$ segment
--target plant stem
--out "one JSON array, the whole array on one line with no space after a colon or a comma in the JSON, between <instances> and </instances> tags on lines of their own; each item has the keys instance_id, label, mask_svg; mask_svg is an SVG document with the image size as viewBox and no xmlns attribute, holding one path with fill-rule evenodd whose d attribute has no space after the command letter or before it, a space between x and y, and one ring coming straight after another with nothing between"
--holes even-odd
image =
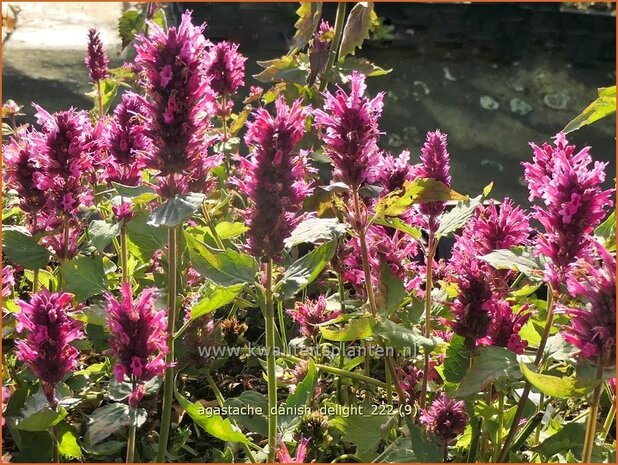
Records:
<instances>
[{"instance_id":1,"label":"plant stem","mask_svg":"<svg viewBox=\"0 0 618 465\"><path fill-rule=\"evenodd\" d=\"M277 426L277 386L274 347L275 349L275 323L273 299L272 288L272 260L269 259L266 266L265 305L265 322L266 340L267 362L268 394L268 457L267 461L272 464L275 458Z\"/></svg>"},{"instance_id":2,"label":"plant stem","mask_svg":"<svg viewBox=\"0 0 618 465\"><path fill-rule=\"evenodd\" d=\"M601 434L601 441L605 442L609 433L611 427L614 421L616 413L616 404L615 399L613 399L611 407L603 426L603 430Z\"/></svg>"},{"instance_id":3,"label":"plant stem","mask_svg":"<svg viewBox=\"0 0 618 465\"><path fill-rule=\"evenodd\" d=\"M509 432L505 440L501 451L496 462L505 462L513 444L518 428L519 422L522 417L531 388L531 384L527 380L521 395L517 409L513 418ZM543 358L545 347L553 324L554 316L554 305L553 290L550 284L548 285L547 294L547 318L543 334L535 358L535 365L539 366Z\"/></svg>"},{"instance_id":4,"label":"plant stem","mask_svg":"<svg viewBox=\"0 0 618 465\"><path fill-rule=\"evenodd\" d=\"M121 228L120 235L121 259L122 283L129 283L128 272L128 250L127 237L126 224L123 224Z\"/></svg>"},{"instance_id":5,"label":"plant stem","mask_svg":"<svg viewBox=\"0 0 618 465\"><path fill-rule=\"evenodd\" d=\"M495 463L500 450L499 447L502 441L503 427L504 405L504 400L505 394L498 392L499 397L498 398L498 415L497 419L498 425L497 433L496 442L494 446L494 456L492 460Z\"/></svg>"},{"instance_id":6,"label":"plant stem","mask_svg":"<svg viewBox=\"0 0 618 465\"><path fill-rule=\"evenodd\" d=\"M40 275L40 271L39 268L37 268L33 270L33 294L38 292L39 288ZM37 233L38 221L37 212L35 211L32 215L32 223L33 235Z\"/></svg>"},{"instance_id":7,"label":"plant stem","mask_svg":"<svg viewBox=\"0 0 618 465\"><path fill-rule=\"evenodd\" d=\"M371 269L370 267L369 256L366 239L366 227L362 225L357 228L361 250L362 263L365 281L365 287L367 292L371 313L375 316L377 312L377 308L374 291L373 292ZM358 222L361 222L361 201L357 190L355 190L353 194L353 201L355 213Z\"/></svg>"},{"instance_id":8,"label":"plant stem","mask_svg":"<svg viewBox=\"0 0 618 465\"><path fill-rule=\"evenodd\" d=\"M158 450L156 462L161 463L165 462L165 457L169 435L174 386L174 336L176 313L176 302L177 266L176 262L177 258L177 228L169 228L168 233L168 332L168 352L166 356L166 361L167 367L165 372L164 387L164 392Z\"/></svg>"},{"instance_id":9,"label":"plant stem","mask_svg":"<svg viewBox=\"0 0 618 465\"><path fill-rule=\"evenodd\" d=\"M202 205L202 211L210 231L214 238L215 242L220 249L225 250L225 246L220 237L213 222L212 218L209 212L205 202Z\"/></svg>"},{"instance_id":10,"label":"plant stem","mask_svg":"<svg viewBox=\"0 0 618 465\"><path fill-rule=\"evenodd\" d=\"M334 30L334 34L330 46L328 59L323 72L320 78L320 91L324 91L328 83L326 76L331 70L335 62L342 36L346 11L346 2L339 2L337 9Z\"/></svg>"},{"instance_id":11,"label":"plant stem","mask_svg":"<svg viewBox=\"0 0 618 465\"><path fill-rule=\"evenodd\" d=\"M52 444L52 462L55 463L59 463L59 458L58 441L56 435L56 429L53 425L50 429L50 433Z\"/></svg>"},{"instance_id":12,"label":"plant stem","mask_svg":"<svg viewBox=\"0 0 618 465\"><path fill-rule=\"evenodd\" d=\"M101 118L104 115L102 99L101 86L101 81L97 79L97 100L99 115Z\"/></svg>"},{"instance_id":13,"label":"plant stem","mask_svg":"<svg viewBox=\"0 0 618 465\"><path fill-rule=\"evenodd\" d=\"M343 279L341 273L337 273L338 288L340 304L340 310L342 315L345 315L346 308L345 305L345 291ZM342 383L342 378L338 376L336 385L337 393L337 398L340 404L345 404L345 399L344 399ZM345 360L345 342L341 341L339 347L340 350L339 355L339 369L343 368Z\"/></svg>"},{"instance_id":14,"label":"plant stem","mask_svg":"<svg viewBox=\"0 0 618 465\"><path fill-rule=\"evenodd\" d=\"M443 446L443 462L446 463L448 462L448 444L445 442Z\"/></svg>"},{"instance_id":15,"label":"plant stem","mask_svg":"<svg viewBox=\"0 0 618 465\"><path fill-rule=\"evenodd\" d=\"M433 264L433 259L435 251L435 234L432 227L430 227L427 247L426 268L425 304L425 319L424 334L426 338L429 338L431 334L431 293L433 285L433 272L432 268ZM428 384L429 368L429 352L426 348L424 351L424 366L421 393L419 399L419 405L421 409L425 408Z\"/></svg>"},{"instance_id":16,"label":"plant stem","mask_svg":"<svg viewBox=\"0 0 618 465\"><path fill-rule=\"evenodd\" d=\"M596 379L598 383L594 390L590 404L586 427L586 429L582 454L582 463L591 463L592 452L595 441L597 418L599 407L601 392L603 384L602 378L603 374L603 363L602 356L599 356L596 373Z\"/></svg>"}]
</instances>

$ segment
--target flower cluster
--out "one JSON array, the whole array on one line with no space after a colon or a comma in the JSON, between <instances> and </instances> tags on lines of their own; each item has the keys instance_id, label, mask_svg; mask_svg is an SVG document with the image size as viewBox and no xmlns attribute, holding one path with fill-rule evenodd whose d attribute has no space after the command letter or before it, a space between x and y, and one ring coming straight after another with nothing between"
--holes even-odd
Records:
<instances>
[{"instance_id":1,"label":"flower cluster","mask_svg":"<svg viewBox=\"0 0 618 465\"><path fill-rule=\"evenodd\" d=\"M141 384L163 374L166 367L165 356L168 350L167 343L167 320L165 311L156 309L154 303L156 291L151 288L143 290L136 300L133 300L131 288L128 283L123 283L120 291L122 299L118 300L112 295L107 293L107 322L112 336L110 344L118 360L114 368L116 379L121 383L127 375L133 383L139 383L129 398L129 402L132 407L137 407L144 393Z\"/></svg>"},{"instance_id":2,"label":"flower cluster","mask_svg":"<svg viewBox=\"0 0 618 465\"><path fill-rule=\"evenodd\" d=\"M141 171L144 166L143 157L153 149L148 133L148 128L150 124L148 112L147 103L141 96L131 92L127 92L123 96L121 102L114 111L113 117L109 122L104 133L105 148L108 155L106 162L106 179L125 185L134 186L141 181Z\"/></svg>"},{"instance_id":3,"label":"flower cluster","mask_svg":"<svg viewBox=\"0 0 618 465\"><path fill-rule=\"evenodd\" d=\"M143 35L136 37L136 63L141 69L142 81L149 99L148 107L152 124L151 133L153 137L152 149L146 158L147 166L158 170L162 176L180 174L198 178L205 173L199 172L207 165L206 151L212 140L206 133L210 125L210 117L214 112L214 97L204 70L207 48L210 44L203 35L204 26L194 26L191 22L191 12L187 11L182 16L179 27L171 27L166 31L154 23L149 23L150 31L147 37ZM176 177L167 180L166 191L167 195L181 191L184 184Z\"/></svg>"},{"instance_id":4,"label":"flower cluster","mask_svg":"<svg viewBox=\"0 0 618 465\"><path fill-rule=\"evenodd\" d=\"M463 433L465 427L469 420L463 401L455 401L447 396L446 394L442 394L433 401L429 409L422 411L419 421L428 431L436 436L445 444L451 443L459 434Z\"/></svg>"},{"instance_id":5,"label":"flower cluster","mask_svg":"<svg viewBox=\"0 0 618 465\"><path fill-rule=\"evenodd\" d=\"M315 337L319 332L319 325L336 318L341 314L340 310L334 310L328 309L326 299L321 295L314 301L308 299L303 302L296 302L295 307L286 311L299 326L301 334L306 337L311 338Z\"/></svg>"},{"instance_id":6,"label":"flower cluster","mask_svg":"<svg viewBox=\"0 0 618 465\"><path fill-rule=\"evenodd\" d=\"M383 189L383 194L389 193L403 187L405 181L412 181L415 177L415 169L410 163L410 152L407 150L403 150L400 155L396 157L388 153L380 153L377 158L377 162L371 171L372 175L369 179L370 184L376 184Z\"/></svg>"},{"instance_id":7,"label":"flower cluster","mask_svg":"<svg viewBox=\"0 0 618 465\"><path fill-rule=\"evenodd\" d=\"M537 251L549 258L551 262L546 269L546 279L555 289L565 280L574 261L589 256L591 245L590 234L605 216L606 211L612 204L611 198L613 190L602 190L601 185L605 178L604 168L606 164L597 162L590 168L592 161L588 146L575 154L575 146L569 144L564 134L560 133L555 138L555 146L545 144L541 147L531 143L534 153L533 163L523 163L525 171L524 175L530 194L530 200L539 199L543 205L535 205L534 217L545 227L545 233L538 236Z\"/></svg>"},{"instance_id":8,"label":"flower cluster","mask_svg":"<svg viewBox=\"0 0 618 465\"><path fill-rule=\"evenodd\" d=\"M228 97L234 95L241 86L244 86L244 75L246 58L238 52L238 44L223 41L213 46L210 50L207 59L205 70L207 75L210 79L210 85L213 91L220 97ZM228 108L219 109L223 114L227 114Z\"/></svg>"},{"instance_id":9,"label":"flower cluster","mask_svg":"<svg viewBox=\"0 0 618 465\"><path fill-rule=\"evenodd\" d=\"M92 194L86 179L93 167L93 161L92 150L93 142L91 135L93 129L87 112L70 109L66 111L50 114L42 108L35 105L38 123L42 126L41 138L37 145L39 163L41 168L33 174L36 187L45 193L47 200L46 206L51 210L70 215L74 215L80 205L90 205L92 201Z\"/></svg>"},{"instance_id":10,"label":"flower cluster","mask_svg":"<svg viewBox=\"0 0 618 465\"><path fill-rule=\"evenodd\" d=\"M307 109L301 106L300 101L296 101L289 107L281 97L275 102L276 116L271 116L263 107L255 111L252 122L248 123L245 140L251 151L250 159L241 159L241 167L242 175L234 181L253 203L244 213L248 228L248 250L256 257L267 257L277 261L284 245L283 241L288 237L299 220L298 213L302 206L302 201L312 191L305 178L310 172L304 154L298 154L297 146L304 134L304 124L307 114Z\"/></svg>"},{"instance_id":11,"label":"flower cluster","mask_svg":"<svg viewBox=\"0 0 618 465\"><path fill-rule=\"evenodd\" d=\"M2 296L3 300L10 296L12 294L15 284L14 269L11 265L7 265L2 268Z\"/></svg>"},{"instance_id":12,"label":"flower cluster","mask_svg":"<svg viewBox=\"0 0 618 465\"><path fill-rule=\"evenodd\" d=\"M614 366L616 357L616 340L615 336L616 320L616 259L602 246L594 241L594 245L599 258L590 262L581 265L583 273L574 273L569 282L569 290L574 296L584 299L588 304L584 307L570 308L566 310L571 315L571 324L565 329L564 338L581 350L581 355L595 364L601 363L605 366Z\"/></svg>"},{"instance_id":13,"label":"flower cluster","mask_svg":"<svg viewBox=\"0 0 618 465\"><path fill-rule=\"evenodd\" d=\"M340 86L334 95L329 92L324 93L324 110L315 110L314 114L316 126L321 130L320 135L326 150L334 164L334 179L345 183L355 190L366 182L376 164L379 151L377 144L380 133L378 129L378 120L381 114L383 106L383 93L379 93L373 100L365 96L366 87L364 75L354 72L350 78L351 90L348 95Z\"/></svg>"},{"instance_id":14,"label":"flower cluster","mask_svg":"<svg viewBox=\"0 0 618 465\"><path fill-rule=\"evenodd\" d=\"M109 60L103 44L100 38L100 34L93 28L91 28L88 33L88 46L85 61L89 74L90 82L97 82L102 80L109 76Z\"/></svg>"},{"instance_id":15,"label":"flower cluster","mask_svg":"<svg viewBox=\"0 0 618 465\"><path fill-rule=\"evenodd\" d=\"M517 354L522 354L527 346L527 341L522 340L519 332L531 316L527 306L525 306L515 313L507 301L502 300L493 302L491 313L491 320L486 337L479 340L478 344L505 347Z\"/></svg>"},{"instance_id":16,"label":"flower cluster","mask_svg":"<svg viewBox=\"0 0 618 465\"><path fill-rule=\"evenodd\" d=\"M276 456L279 463L304 463L308 450L309 438L302 437L298 442L294 458L292 458L286 445L284 441L280 437L278 441L278 446L276 452Z\"/></svg>"},{"instance_id":17,"label":"flower cluster","mask_svg":"<svg viewBox=\"0 0 618 465\"><path fill-rule=\"evenodd\" d=\"M52 293L45 288L33 295L30 302L18 301L20 311L17 316L17 323L16 328L19 333L27 331L26 337L16 341L18 358L28 364L37 377L43 384L43 390L52 408L56 406L55 389L56 385L62 381L65 375L76 368L79 351L71 345L71 341L83 338L82 323L70 317L69 312L74 309L72 303L73 295L66 293Z\"/></svg>"}]
</instances>

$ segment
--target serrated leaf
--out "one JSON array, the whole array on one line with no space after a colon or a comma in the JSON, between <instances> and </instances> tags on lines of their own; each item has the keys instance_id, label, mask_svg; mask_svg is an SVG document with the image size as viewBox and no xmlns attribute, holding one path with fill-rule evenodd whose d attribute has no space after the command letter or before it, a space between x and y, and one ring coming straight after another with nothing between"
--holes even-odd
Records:
<instances>
[{"instance_id":1,"label":"serrated leaf","mask_svg":"<svg viewBox=\"0 0 618 465\"><path fill-rule=\"evenodd\" d=\"M373 335L383 340L387 345L400 350L409 350L418 346L422 347L426 350L432 350L435 346L435 341L422 335L420 331L415 328L411 329L399 324L393 322L387 319L385 319L376 323L373 328Z\"/></svg>"},{"instance_id":2,"label":"serrated leaf","mask_svg":"<svg viewBox=\"0 0 618 465\"><path fill-rule=\"evenodd\" d=\"M351 319L342 329L330 329L325 326L320 326L320 331L323 337L328 340L335 341L345 342L359 340L363 340L373 335L373 329L376 323L375 319L371 317L359 317L361 318Z\"/></svg>"},{"instance_id":3,"label":"serrated leaf","mask_svg":"<svg viewBox=\"0 0 618 465\"><path fill-rule=\"evenodd\" d=\"M422 178L412 181L405 181L403 187L381 198L378 202L375 208L376 216L399 216L407 211L411 205L437 201L460 200L465 200L468 198L458 193L443 183L434 179L428 178Z\"/></svg>"},{"instance_id":4,"label":"serrated leaf","mask_svg":"<svg viewBox=\"0 0 618 465\"><path fill-rule=\"evenodd\" d=\"M491 346L478 348L477 354L474 358L471 366L461 381L456 391L457 397L467 397L475 394L479 392L491 382L503 377L517 378L521 377L518 363L515 354L507 349L502 347L495 347Z\"/></svg>"},{"instance_id":5,"label":"serrated leaf","mask_svg":"<svg viewBox=\"0 0 618 465\"><path fill-rule=\"evenodd\" d=\"M111 244L113 240L120 232L122 226L121 223L110 224L103 220L93 220L88 227L88 234L93 245L97 250L102 251Z\"/></svg>"},{"instance_id":6,"label":"serrated leaf","mask_svg":"<svg viewBox=\"0 0 618 465\"><path fill-rule=\"evenodd\" d=\"M241 430L232 424L229 419L224 419L219 415L210 415L203 412L204 407L199 403L193 403L188 400L178 392L176 390L175 395L180 405L187 413L196 424L209 434L223 441L242 443L248 444L251 441L243 434Z\"/></svg>"},{"instance_id":7,"label":"serrated leaf","mask_svg":"<svg viewBox=\"0 0 618 465\"><path fill-rule=\"evenodd\" d=\"M135 36L144 26L144 15L133 9L129 9L122 14L118 23L118 31L122 41L122 50L126 47L134 40Z\"/></svg>"},{"instance_id":8,"label":"serrated leaf","mask_svg":"<svg viewBox=\"0 0 618 465\"><path fill-rule=\"evenodd\" d=\"M309 359L307 373L301 382L297 385L295 390L289 394L285 404L286 412L296 412L288 415L279 415L278 422L280 428L285 431L297 424L305 407L309 405L316 387L318 376L317 369L313 360Z\"/></svg>"},{"instance_id":9,"label":"serrated leaf","mask_svg":"<svg viewBox=\"0 0 618 465\"><path fill-rule=\"evenodd\" d=\"M316 243L322 241L328 241L333 240L345 234L346 230L346 225L342 223L336 218L309 218L298 224L290 236L283 241L287 248L303 243Z\"/></svg>"},{"instance_id":10,"label":"serrated leaf","mask_svg":"<svg viewBox=\"0 0 618 465\"><path fill-rule=\"evenodd\" d=\"M369 32L372 26L372 16L375 16L372 2L358 2L352 9L349 14L343 32L338 56L340 61L347 55L354 54L356 48L362 48L364 40L369 38Z\"/></svg>"},{"instance_id":11,"label":"serrated leaf","mask_svg":"<svg viewBox=\"0 0 618 465\"><path fill-rule=\"evenodd\" d=\"M67 415L67 410L60 406L55 410L51 410L47 405L40 410L27 416L20 420L17 426L18 429L32 432L43 431L48 431L53 426L62 421Z\"/></svg>"},{"instance_id":12,"label":"serrated leaf","mask_svg":"<svg viewBox=\"0 0 618 465\"><path fill-rule=\"evenodd\" d=\"M304 84L308 70L306 66L303 68L297 59L297 55L287 55L277 59L257 62L261 67L265 68L263 71L253 76L253 78L260 82L265 83L277 82L281 81L294 82Z\"/></svg>"},{"instance_id":13,"label":"serrated leaf","mask_svg":"<svg viewBox=\"0 0 618 465\"><path fill-rule=\"evenodd\" d=\"M190 315L190 319L195 319L210 313L231 302L236 298L243 288L243 284L236 285L231 287L225 287L215 286L211 284L207 284L201 294L200 300L191 308Z\"/></svg>"},{"instance_id":14,"label":"serrated leaf","mask_svg":"<svg viewBox=\"0 0 618 465\"><path fill-rule=\"evenodd\" d=\"M127 198L133 200L140 199L140 203L146 202L154 199L158 196L150 187L145 185L135 186L129 186L118 183L112 181L111 183L114 188L122 198Z\"/></svg>"},{"instance_id":15,"label":"serrated leaf","mask_svg":"<svg viewBox=\"0 0 618 465\"><path fill-rule=\"evenodd\" d=\"M74 428L67 423L63 421L56 425L54 430L58 443L58 451L61 456L70 459L80 459L82 455L75 428Z\"/></svg>"},{"instance_id":16,"label":"serrated leaf","mask_svg":"<svg viewBox=\"0 0 618 465\"><path fill-rule=\"evenodd\" d=\"M293 49L301 49L305 47L311 38L312 34L316 31L320 21L322 6L322 2L301 2L301 6L296 11L296 13L299 17L294 26L296 30L291 47Z\"/></svg>"},{"instance_id":17,"label":"serrated leaf","mask_svg":"<svg viewBox=\"0 0 618 465\"><path fill-rule=\"evenodd\" d=\"M147 213L141 213L127 223L127 231L128 247L130 252L144 262L146 262L150 260L154 252L163 248L167 245L167 233L164 229L155 227L147 224Z\"/></svg>"},{"instance_id":18,"label":"serrated leaf","mask_svg":"<svg viewBox=\"0 0 618 465\"><path fill-rule=\"evenodd\" d=\"M393 228L404 233L417 240L420 240L422 237L422 233L420 229L412 226L407 223L401 219L396 217L375 217L372 223Z\"/></svg>"},{"instance_id":19,"label":"serrated leaf","mask_svg":"<svg viewBox=\"0 0 618 465\"><path fill-rule=\"evenodd\" d=\"M148 218L147 224L156 227L164 226L169 228L173 228L181 225L184 221L195 213L201 206L206 196L200 193L191 193L177 196L168 200L154 210Z\"/></svg>"},{"instance_id":20,"label":"serrated leaf","mask_svg":"<svg viewBox=\"0 0 618 465\"><path fill-rule=\"evenodd\" d=\"M343 62L336 63L335 68L338 73L344 76L349 76L355 71L363 74L368 77L373 77L382 76L391 73L393 69L384 69L376 65L365 58L353 57L348 56Z\"/></svg>"},{"instance_id":21,"label":"serrated leaf","mask_svg":"<svg viewBox=\"0 0 618 465\"><path fill-rule=\"evenodd\" d=\"M331 241L323 244L309 253L299 259L291 265L288 268L275 288L275 292L279 292L283 300L290 299L312 282L318 277L324 268L331 260L335 252L337 246L335 242Z\"/></svg>"},{"instance_id":22,"label":"serrated leaf","mask_svg":"<svg viewBox=\"0 0 618 465\"><path fill-rule=\"evenodd\" d=\"M343 440L350 442L356 446L356 454L364 455L374 453L382 440L388 437L388 431L385 427L391 420L391 415L350 415L348 416L337 416L331 421L332 425L343 433Z\"/></svg>"},{"instance_id":23,"label":"serrated leaf","mask_svg":"<svg viewBox=\"0 0 618 465\"><path fill-rule=\"evenodd\" d=\"M541 392L551 397L562 399L566 399L576 397L581 397L593 390L597 383L592 380L588 381L580 380L574 377L560 376L555 376L539 373L524 363L520 361L520 369L526 379Z\"/></svg>"},{"instance_id":24,"label":"serrated leaf","mask_svg":"<svg viewBox=\"0 0 618 465\"><path fill-rule=\"evenodd\" d=\"M106 275L104 270L102 258L100 257L91 258L82 256L74 259L61 265L60 269L64 280L65 289L74 294L76 299L80 302L84 301L90 297L103 292L108 288Z\"/></svg>"},{"instance_id":25,"label":"serrated leaf","mask_svg":"<svg viewBox=\"0 0 618 465\"><path fill-rule=\"evenodd\" d=\"M92 414L88 416L87 429L84 439L84 443L90 446L93 446L101 442L119 429L130 425L133 420L131 415L129 406L123 403L112 403L96 409ZM146 413L143 409L139 409L136 421L138 426L144 423L146 419Z\"/></svg>"},{"instance_id":26,"label":"serrated leaf","mask_svg":"<svg viewBox=\"0 0 618 465\"><path fill-rule=\"evenodd\" d=\"M224 253L212 251L206 244L198 239L187 231L185 231L185 237L191 261L198 272L211 281L216 284L223 287L229 287L239 284L252 283L259 268L258 264L253 257L246 254L227 249Z\"/></svg>"},{"instance_id":27,"label":"serrated leaf","mask_svg":"<svg viewBox=\"0 0 618 465\"><path fill-rule=\"evenodd\" d=\"M29 233L26 228L15 226L2 225L2 253L12 262L30 269L36 269L44 267L49 262L50 254L47 249L37 244L36 240Z\"/></svg>"},{"instance_id":28,"label":"serrated leaf","mask_svg":"<svg viewBox=\"0 0 618 465\"><path fill-rule=\"evenodd\" d=\"M381 314L389 315L397 311L408 295L404 285L403 281L399 276L395 275L388 264L384 262L380 267L379 288L376 297L376 302Z\"/></svg>"},{"instance_id":29,"label":"serrated leaf","mask_svg":"<svg viewBox=\"0 0 618 465\"><path fill-rule=\"evenodd\" d=\"M231 409L228 417L232 419L237 423L250 431L265 437L268 435L268 400L264 395L257 392L248 390L241 393L239 397L225 399L225 406Z\"/></svg>"},{"instance_id":30,"label":"serrated leaf","mask_svg":"<svg viewBox=\"0 0 618 465\"><path fill-rule=\"evenodd\" d=\"M465 338L458 335L454 335L446 351L446 357L444 361L444 376L446 381L458 383L464 378L469 366L469 353L465 345Z\"/></svg>"},{"instance_id":31,"label":"serrated leaf","mask_svg":"<svg viewBox=\"0 0 618 465\"><path fill-rule=\"evenodd\" d=\"M616 112L616 86L610 86L612 87L600 88L598 90L599 97L583 110L581 114L568 123L562 131L566 134L579 129L584 126L599 120Z\"/></svg>"},{"instance_id":32,"label":"serrated leaf","mask_svg":"<svg viewBox=\"0 0 618 465\"><path fill-rule=\"evenodd\" d=\"M508 269L520 272L530 277L541 276L544 268L543 264L539 258L535 256L531 248L518 247L514 247L510 249L501 249L493 251L488 254L478 257L480 259L487 262L496 269Z\"/></svg>"},{"instance_id":33,"label":"serrated leaf","mask_svg":"<svg viewBox=\"0 0 618 465\"><path fill-rule=\"evenodd\" d=\"M465 225L467 221L471 218L476 208L481 202L483 196L478 196L471 199L460 201L451 209L440 217L440 223L436 235L440 237L450 235Z\"/></svg>"}]
</instances>

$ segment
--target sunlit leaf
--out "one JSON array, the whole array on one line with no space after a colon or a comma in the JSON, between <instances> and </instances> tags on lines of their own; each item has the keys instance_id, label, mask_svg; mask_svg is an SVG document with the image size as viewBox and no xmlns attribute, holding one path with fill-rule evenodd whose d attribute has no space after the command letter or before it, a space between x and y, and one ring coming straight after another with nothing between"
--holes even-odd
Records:
<instances>
[{"instance_id":1,"label":"sunlit leaf","mask_svg":"<svg viewBox=\"0 0 618 465\"><path fill-rule=\"evenodd\" d=\"M345 25L343 31L341 42L339 49L339 61L347 55L354 54L356 48L362 48L364 40L369 38L369 33L372 26L372 19L375 15L372 2L358 2L352 9L349 14Z\"/></svg>"},{"instance_id":2,"label":"sunlit leaf","mask_svg":"<svg viewBox=\"0 0 618 465\"><path fill-rule=\"evenodd\" d=\"M567 133L577 130L584 126L599 120L616 112L616 86L601 88L598 89L598 98L582 111L583 112L566 125L562 132Z\"/></svg>"}]
</instances>

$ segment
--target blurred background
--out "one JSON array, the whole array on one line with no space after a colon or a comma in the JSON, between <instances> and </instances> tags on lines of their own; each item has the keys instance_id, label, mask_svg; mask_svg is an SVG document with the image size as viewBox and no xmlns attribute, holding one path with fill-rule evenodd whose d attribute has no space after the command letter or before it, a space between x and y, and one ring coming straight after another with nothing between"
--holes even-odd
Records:
<instances>
[{"instance_id":1,"label":"blurred background","mask_svg":"<svg viewBox=\"0 0 618 465\"><path fill-rule=\"evenodd\" d=\"M615 45L615 5L610 3L539 3L461 4L379 3L374 6L382 24L357 54L392 72L387 75L368 79L370 92L386 91L385 108L381 123L383 148L397 153L408 148L415 164L426 132L439 128L449 135L454 187L461 192L476 195L487 183L494 181L494 197L509 196L527 205L520 163L532 157L528 142L541 143L550 139L597 97L597 88L616 84ZM99 29L114 66L128 57L119 55L122 45L117 31L118 19L133 3L33 3L3 2L3 16L8 17L3 31L2 96L25 106L26 118L32 118L32 101L53 112L68 107L91 108L88 78L83 62L88 27ZM246 84L265 86L250 77L261 70L255 61L277 58L289 51L298 3L170 3L165 7L171 24L187 8L194 10L195 20L209 23L205 34L214 41L224 39L239 42L242 53L248 56ZM615 170L615 116L609 117L571 134L569 138L579 146L591 145L594 159L609 162L607 186L613 184ZM324 4L323 17L334 23L336 3Z\"/></svg>"}]
</instances>

